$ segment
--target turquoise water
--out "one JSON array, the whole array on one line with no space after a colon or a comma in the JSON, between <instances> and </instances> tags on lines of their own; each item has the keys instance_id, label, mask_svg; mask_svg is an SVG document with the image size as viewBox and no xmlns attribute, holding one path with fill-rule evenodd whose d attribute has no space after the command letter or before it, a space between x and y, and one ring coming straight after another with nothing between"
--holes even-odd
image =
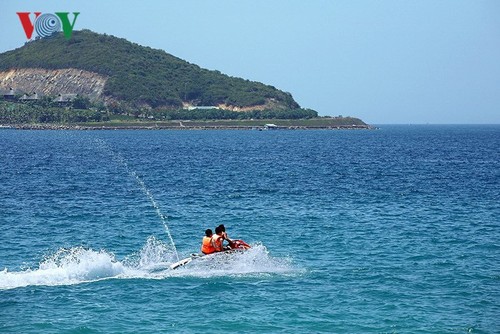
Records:
<instances>
[{"instance_id":1,"label":"turquoise water","mask_svg":"<svg viewBox=\"0 0 500 334\"><path fill-rule=\"evenodd\" d=\"M32 131L0 130L0 333L198 333L202 332L281 333L500 333L500 126L384 126L374 131ZM197 261L172 272L167 265L198 251L204 230L224 223L230 236L245 240L253 246L250 251L221 260Z\"/></svg>"}]
</instances>

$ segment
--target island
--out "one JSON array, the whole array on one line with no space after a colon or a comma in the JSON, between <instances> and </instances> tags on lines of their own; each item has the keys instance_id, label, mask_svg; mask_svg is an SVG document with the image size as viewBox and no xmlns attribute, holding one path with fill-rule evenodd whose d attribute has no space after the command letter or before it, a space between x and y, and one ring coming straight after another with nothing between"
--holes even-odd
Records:
<instances>
[{"instance_id":1,"label":"island","mask_svg":"<svg viewBox=\"0 0 500 334\"><path fill-rule=\"evenodd\" d=\"M24 129L99 129L116 128L175 129L326 129L367 129L371 127L356 117L319 117L317 111L301 107L288 92L284 92L270 85L229 76L218 71L204 69L165 52L136 44L120 38L87 30L75 31L71 39L66 39L62 33L28 42L22 47L0 54L0 126Z\"/></svg>"}]
</instances>

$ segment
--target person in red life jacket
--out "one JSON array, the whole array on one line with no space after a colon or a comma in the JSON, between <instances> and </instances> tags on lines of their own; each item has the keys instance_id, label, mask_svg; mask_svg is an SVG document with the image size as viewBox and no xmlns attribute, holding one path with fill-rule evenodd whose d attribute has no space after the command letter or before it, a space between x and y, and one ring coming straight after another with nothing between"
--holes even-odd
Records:
<instances>
[{"instance_id":1,"label":"person in red life jacket","mask_svg":"<svg viewBox=\"0 0 500 334\"><path fill-rule=\"evenodd\" d=\"M222 229L219 225L215 230L215 234L212 237L211 242L212 240L212 245L215 250L215 252L220 252L224 250L223 244L224 238Z\"/></svg>"},{"instance_id":2,"label":"person in red life jacket","mask_svg":"<svg viewBox=\"0 0 500 334\"><path fill-rule=\"evenodd\" d=\"M215 252L216 250L213 245L212 241L213 233L211 229L207 229L205 232L205 235L202 240L201 252L204 254L210 254Z\"/></svg>"}]
</instances>

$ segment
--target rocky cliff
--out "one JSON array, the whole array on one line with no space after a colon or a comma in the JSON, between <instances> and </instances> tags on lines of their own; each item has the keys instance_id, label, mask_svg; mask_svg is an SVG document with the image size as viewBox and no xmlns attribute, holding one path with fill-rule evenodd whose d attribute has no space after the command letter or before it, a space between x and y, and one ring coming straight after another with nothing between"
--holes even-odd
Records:
<instances>
[{"instance_id":1,"label":"rocky cliff","mask_svg":"<svg viewBox=\"0 0 500 334\"><path fill-rule=\"evenodd\" d=\"M89 97L92 101L102 98L105 84L108 78L107 76L79 69L59 69L55 70L35 68L24 68L22 69L15 69L4 71L0 71L0 90L6 91L13 89L16 94L22 94L26 93L31 94L36 91L39 95L54 96L61 94L77 94Z\"/></svg>"}]
</instances>

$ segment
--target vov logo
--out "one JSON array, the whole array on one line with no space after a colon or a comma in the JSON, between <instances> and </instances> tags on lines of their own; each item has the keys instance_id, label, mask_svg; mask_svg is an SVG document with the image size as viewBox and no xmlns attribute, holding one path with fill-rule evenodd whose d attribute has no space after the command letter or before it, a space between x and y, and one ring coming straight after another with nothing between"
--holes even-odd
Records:
<instances>
[{"instance_id":1,"label":"vov logo","mask_svg":"<svg viewBox=\"0 0 500 334\"><path fill-rule=\"evenodd\" d=\"M73 12L74 17L71 23L69 17L69 12L44 13L38 12L34 12L34 21L31 20L30 16L31 12L17 12L24 30L27 38L31 40L34 30L40 38L51 36L53 33L61 31L61 26L67 40L71 38L74 26L77 18L80 13L78 12Z\"/></svg>"}]
</instances>

